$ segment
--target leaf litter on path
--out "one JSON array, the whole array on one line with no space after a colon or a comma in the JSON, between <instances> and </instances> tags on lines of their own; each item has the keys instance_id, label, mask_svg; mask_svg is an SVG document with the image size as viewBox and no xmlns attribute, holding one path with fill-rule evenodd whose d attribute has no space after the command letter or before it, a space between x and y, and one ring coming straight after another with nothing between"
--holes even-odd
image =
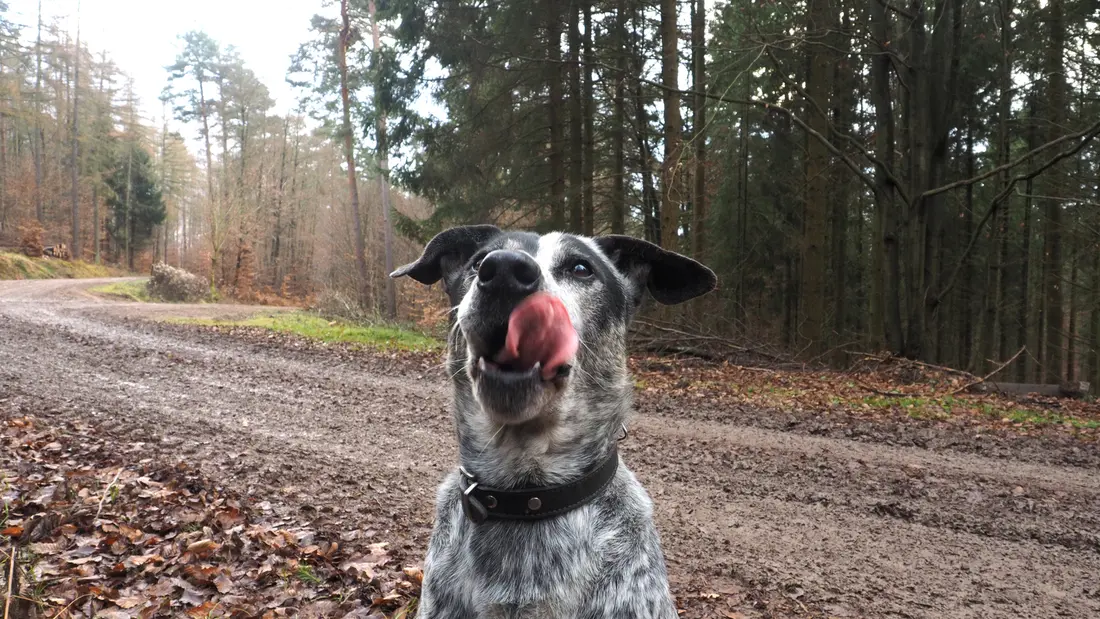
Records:
<instances>
[{"instance_id":1,"label":"leaf litter on path","mask_svg":"<svg viewBox=\"0 0 1100 619\"><path fill-rule=\"evenodd\" d=\"M0 422L0 473L4 504L0 533L10 544L3 560L3 591L12 590L12 616L133 619L169 616L192 618L314 616L382 619L407 615L415 606L422 577L419 567L406 565L406 558L370 532L332 530L319 521L278 519L252 507L184 462L169 464L156 452L141 453L100 436L95 426L70 423L58 428L31 416L5 417ZM7 581L13 554L16 558L11 584Z\"/></svg>"}]
</instances>

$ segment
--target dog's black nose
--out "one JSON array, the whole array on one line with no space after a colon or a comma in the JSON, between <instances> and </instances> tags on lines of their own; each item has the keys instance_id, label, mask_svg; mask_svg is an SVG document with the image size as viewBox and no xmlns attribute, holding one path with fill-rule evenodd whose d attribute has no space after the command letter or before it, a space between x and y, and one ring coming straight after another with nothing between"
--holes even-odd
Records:
<instances>
[{"instance_id":1,"label":"dog's black nose","mask_svg":"<svg viewBox=\"0 0 1100 619\"><path fill-rule=\"evenodd\" d=\"M506 250L498 250L490 253L483 259L478 270L478 283L480 288L488 292L529 294L537 290L541 275L539 266L530 255L522 252Z\"/></svg>"}]
</instances>

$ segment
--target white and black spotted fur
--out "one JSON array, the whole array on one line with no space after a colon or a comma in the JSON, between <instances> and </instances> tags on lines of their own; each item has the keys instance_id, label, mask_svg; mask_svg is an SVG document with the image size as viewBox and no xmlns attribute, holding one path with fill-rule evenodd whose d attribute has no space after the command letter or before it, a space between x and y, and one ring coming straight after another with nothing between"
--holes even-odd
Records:
<instances>
[{"instance_id":1,"label":"white and black spotted fur","mask_svg":"<svg viewBox=\"0 0 1100 619\"><path fill-rule=\"evenodd\" d=\"M446 230L430 242L419 260L396 271L393 276L408 275L426 285L442 279L456 315L449 342L448 368L454 383L454 408L461 464L483 484L500 488L553 485L573 481L608 457L632 406L632 383L626 367L625 330L647 289L661 303L678 303L708 292L716 285L713 272L696 262L641 240L620 236L589 238L559 233L542 234L501 231L491 226L469 226ZM669 591L665 564L652 515L652 502L632 472L620 462L614 478L596 499L568 513L537 521L490 520L476 525L465 517L459 502L464 485L457 471L449 475L439 489L436 520L425 564L425 577L418 615L423 619L521 618L540 619L653 618L672 619L678 615ZM539 270L538 289L558 296L564 302L581 342L568 375L523 388L500 387L478 371L478 357L490 355L503 344L509 313L524 296L494 295L479 286L478 269L489 255L535 260Z\"/></svg>"}]
</instances>

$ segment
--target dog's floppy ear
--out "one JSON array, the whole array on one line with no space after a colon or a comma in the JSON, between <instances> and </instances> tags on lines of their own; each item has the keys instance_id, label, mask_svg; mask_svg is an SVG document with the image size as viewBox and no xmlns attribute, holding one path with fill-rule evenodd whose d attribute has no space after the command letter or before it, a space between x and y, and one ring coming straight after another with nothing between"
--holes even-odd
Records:
<instances>
[{"instance_id":1,"label":"dog's floppy ear","mask_svg":"<svg viewBox=\"0 0 1100 619\"><path fill-rule=\"evenodd\" d=\"M426 245L421 256L414 262L401 267L389 275L393 278L408 276L424 285L431 285L443 278L447 272L463 265L480 246L500 233L500 229L491 225L472 225L451 228L439 233Z\"/></svg>"},{"instance_id":2,"label":"dog's floppy ear","mask_svg":"<svg viewBox=\"0 0 1100 619\"><path fill-rule=\"evenodd\" d=\"M677 253L665 250L650 242L628 236L608 235L594 239L604 253L633 284L635 306L641 302L643 290L647 288L658 302L668 305L679 304L712 291L717 286L717 278L712 270L692 259Z\"/></svg>"}]
</instances>

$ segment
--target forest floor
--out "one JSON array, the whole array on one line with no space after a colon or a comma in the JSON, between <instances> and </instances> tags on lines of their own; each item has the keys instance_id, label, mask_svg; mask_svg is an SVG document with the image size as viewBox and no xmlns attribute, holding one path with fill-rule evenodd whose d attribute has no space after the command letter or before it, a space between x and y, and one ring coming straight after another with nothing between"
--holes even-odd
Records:
<instances>
[{"instance_id":1,"label":"forest floor","mask_svg":"<svg viewBox=\"0 0 1100 619\"><path fill-rule=\"evenodd\" d=\"M241 305L171 305L117 302L86 291L109 281L0 282L0 403L8 535L27 542L22 554L38 562L36 597L51 608L116 617L150 616L166 601L197 616L214 616L253 604L272 610L311 605L320 614L401 614L415 595L418 565L430 532L435 486L456 461L447 385L438 351L377 350L309 339L256 326L192 325L164 322L168 317L216 321L243 320L258 310ZM873 360L860 374L794 372L644 357L633 359L637 390L636 412L621 454L652 495L673 587L684 617L1080 617L1100 615L1100 453L1097 403L966 395L966 378ZM40 523L53 512L64 522L47 538Z\"/></svg>"}]
</instances>

